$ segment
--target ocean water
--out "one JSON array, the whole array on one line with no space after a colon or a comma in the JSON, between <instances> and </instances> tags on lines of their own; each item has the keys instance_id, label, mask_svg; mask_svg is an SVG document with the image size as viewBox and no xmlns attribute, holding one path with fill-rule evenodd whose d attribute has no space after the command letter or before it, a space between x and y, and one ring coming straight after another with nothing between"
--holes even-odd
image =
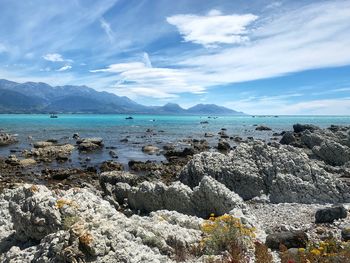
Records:
<instances>
[{"instance_id":1,"label":"ocean water","mask_svg":"<svg viewBox=\"0 0 350 263\"><path fill-rule=\"evenodd\" d=\"M19 114L0 114L0 130L18 135L19 143L6 147L0 147L0 157L9 155L11 149L30 149L33 141L56 139L61 143L75 143L71 136L75 133L79 133L81 137L102 137L106 146L114 146L119 157L118 161L126 163L130 160L153 160L160 161L164 160L164 156L147 155L141 152L142 145L152 144L161 147L169 142L180 146L187 146L183 139L190 138L202 139L207 131L216 135L222 128L226 128L228 136L240 136L244 138L251 136L262 139L269 140L274 132L280 132L286 130L292 130L292 125L296 123L303 123L314 124L321 127L328 127L332 124L339 125L350 125L350 116L255 116L220 116L214 119L207 116L176 116L154 115L132 115L134 119L126 120L127 115L113 115L69 114L59 115L57 119L52 119L47 115L37 114L33 115ZM110 158L106 149L102 151L88 154L94 164ZM255 131L255 125L265 125L273 129L271 131ZM73 164L85 157L75 152L72 157ZM218 138L206 138L212 146L217 145ZM128 137L129 142L123 144L120 140ZM208 121L208 124L200 124L204 121ZM145 132L149 128L154 132Z\"/></svg>"}]
</instances>

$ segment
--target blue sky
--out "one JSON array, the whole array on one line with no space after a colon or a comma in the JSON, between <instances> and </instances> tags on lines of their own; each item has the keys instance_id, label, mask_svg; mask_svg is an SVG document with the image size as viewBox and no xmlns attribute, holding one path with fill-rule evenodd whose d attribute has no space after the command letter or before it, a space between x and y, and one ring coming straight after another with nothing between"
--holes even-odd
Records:
<instances>
[{"instance_id":1,"label":"blue sky","mask_svg":"<svg viewBox=\"0 0 350 263\"><path fill-rule=\"evenodd\" d=\"M214 103L252 114L350 114L350 1L326 1L258 0L254 1L238 0L207 1L203 0L58 0L0 0L0 78L22 82L29 81L40 81L55 85L83 85L129 97L140 103L151 105L161 105L168 102L174 102L186 107L199 103Z\"/></svg>"}]
</instances>

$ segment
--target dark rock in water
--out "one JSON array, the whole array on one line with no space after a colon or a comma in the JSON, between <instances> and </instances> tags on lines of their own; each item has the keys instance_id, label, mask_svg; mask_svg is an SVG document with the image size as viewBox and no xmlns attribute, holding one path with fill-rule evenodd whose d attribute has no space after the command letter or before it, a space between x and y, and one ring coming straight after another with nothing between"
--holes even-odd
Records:
<instances>
[{"instance_id":1,"label":"dark rock in water","mask_svg":"<svg viewBox=\"0 0 350 263\"><path fill-rule=\"evenodd\" d=\"M343 207L345 206L335 206L337 207L333 207L321 209L317 210L316 214L315 215L315 222L318 223L330 223L334 222L334 220L342 219L347 217L347 210Z\"/></svg>"},{"instance_id":2,"label":"dark rock in water","mask_svg":"<svg viewBox=\"0 0 350 263\"><path fill-rule=\"evenodd\" d=\"M258 131L268 131L272 130L272 129L266 126L262 125L259 126L254 129Z\"/></svg>"},{"instance_id":3,"label":"dark rock in water","mask_svg":"<svg viewBox=\"0 0 350 263\"><path fill-rule=\"evenodd\" d=\"M128 162L128 165L130 169L137 172L144 171L152 171L158 169L158 164L152 161L149 161L149 160L145 162L132 160Z\"/></svg>"},{"instance_id":4,"label":"dark rock in water","mask_svg":"<svg viewBox=\"0 0 350 263\"><path fill-rule=\"evenodd\" d=\"M350 241L350 225L346 225L344 226L343 226L341 230L341 234L343 241L348 242L346 241Z\"/></svg>"},{"instance_id":5,"label":"dark rock in water","mask_svg":"<svg viewBox=\"0 0 350 263\"><path fill-rule=\"evenodd\" d=\"M14 136L10 134L4 133L0 133L0 146L4 146L16 143L18 142L15 136Z\"/></svg>"},{"instance_id":6,"label":"dark rock in water","mask_svg":"<svg viewBox=\"0 0 350 263\"><path fill-rule=\"evenodd\" d=\"M227 131L227 129L225 128L221 128L222 131Z\"/></svg>"},{"instance_id":7,"label":"dark rock in water","mask_svg":"<svg viewBox=\"0 0 350 263\"><path fill-rule=\"evenodd\" d=\"M164 155L166 158L173 157L185 157L194 155L196 153L194 149L193 148L189 148L187 147L181 151L171 150L164 153Z\"/></svg>"},{"instance_id":8,"label":"dark rock in water","mask_svg":"<svg viewBox=\"0 0 350 263\"><path fill-rule=\"evenodd\" d=\"M230 137L223 131L221 131L218 133L220 136L220 138L224 138L225 139Z\"/></svg>"},{"instance_id":9,"label":"dark rock in water","mask_svg":"<svg viewBox=\"0 0 350 263\"><path fill-rule=\"evenodd\" d=\"M16 155L11 155L5 160L5 164L6 163L13 166L18 165L19 165L19 162L21 161L18 160Z\"/></svg>"},{"instance_id":10,"label":"dark rock in water","mask_svg":"<svg viewBox=\"0 0 350 263\"><path fill-rule=\"evenodd\" d=\"M153 131L153 130L148 128L146 131L148 133L154 132Z\"/></svg>"},{"instance_id":11,"label":"dark rock in water","mask_svg":"<svg viewBox=\"0 0 350 263\"><path fill-rule=\"evenodd\" d=\"M127 120L132 120L134 118L130 116L125 118Z\"/></svg>"},{"instance_id":12,"label":"dark rock in water","mask_svg":"<svg viewBox=\"0 0 350 263\"><path fill-rule=\"evenodd\" d=\"M122 139L121 138L120 142L127 143L128 141L128 139L126 138Z\"/></svg>"},{"instance_id":13,"label":"dark rock in water","mask_svg":"<svg viewBox=\"0 0 350 263\"><path fill-rule=\"evenodd\" d=\"M52 143L55 144L59 143L58 142L58 140L56 139L49 139L45 141L50 142Z\"/></svg>"},{"instance_id":14,"label":"dark rock in water","mask_svg":"<svg viewBox=\"0 0 350 263\"><path fill-rule=\"evenodd\" d=\"M163 146L163 149L166 151L175 150L175 145L171 144L167 144Z\"/></svg>"},{"instance_id":15,"label":"dark rock in water","mask_svg":"<svg viewBox=\"0 0 350 263\"><path fill-rule=\"evenodd\" d=\"M78 133L74 133L72 137L73 139L78 140L80 137Z\"/></svg>"},{"instance_id":16,"label":"dark rock in water","mask_svg":"<svg viewBox=\"0 0 350 263\"><path fill-rule=\"evenodd\" d=\"M304 131L307 130L312 131L310 132L320 129L319 127L314 125L308 124L302 124L296 123L298 124L294 124L293 127L295 133L299 133Z\"/></svg>"},{"instance_id":17,"label":"dark rock in water","mask_svg":"<svg viewBox=\"0 0 350 263\"><path fill-rule=\"evenodd\" d=\"M201 121L200 124L209 124L209 122L207 121Z\"/></svg>"},{"instance_id":18,"label":"dark rock in water","mask_svg":"<svg viewBox=\"0 0 350 263\"><path fill-rule=\"evenodd\" d=\"M334 166L338 166L343 165L347 162L350 161L350 148L346 146L344 146L334 141L324 141L320 146L316 146L312 148L312 151L322 160L326 163Z\"/></svg>"},{"instance_id":19,"label":"dark rock in water","mask_svg":"<svg viewBox=\"0 0 350 263\"><path fill-rule=\"evenodd\" d=\"M104 148L109 149L113 150L118 148L114 146L113 146L108 146Z\"/></svg>"},{"instance_id":20,"label":"dark rock in water","mask_svg":"<svg viewBox=\"0 0 350 263\"><path fill-rule=\"evenodd\" d=\"M59 170L55 171L52 171L51 174L51 178L55 180L64 180L69 178L70 176L70 171L68 170Z\"/></svg>"},{"instance_id":21,"label":"dark rock in water","mask_svg":"<svg viewBox=\"0 0 350 263\"><path fill-rule=\"evenodd\" d=\"M210 133L206 133L205 132L204 137L214 137L214 134Z\"/></svg>"},{"instance_id":22,"label":"dark rock in water","mask_svg":"<svg viewBox=\"0 0 350 263\"><path fill-rule=\"evenodd\" d=\"M227 152L228 151L232 148L231 147L229 143L225 141L221 140L220 140L217 147L219 151Z\"/></svg>"},{"instance_id":23,"label":"dark rock in water","mask_svg":"<svg viewBox=\"0 0 350 263\"><path fill-rule=\"evenodd\" d=\"M115 151L111 150L110 149L109 154L112 158L118 158L118 155Z\"/></svg>"},{"instance_id":24,"label":"dark rock in water","mask_svg":"<svg viewBox=\"0 0 350 263\"><path fill-rule=\"evenodd\" d=\"M287 145L291 144L296 143L296 139L293 132L286 132L283 136L281 140L280 141L281 144Z\"/></svg>"},{"instance_id":25,"label":"dark rock in water","mask_svg":"<svg viewBox=\"0 0 350 263\"><path fill-rule=\"evenodd\" d=\"M236 136L232 139L236 142L242 142L243 140L243 138L238 136Z\"/></svg>"},{"instance_id":26,"label":"dark rock in water","mask_svg":"<svg viewBox=\"0 0 350 263\"><path fill-rule=\"evenodd\" d=\"M123 165L120 163L112 161L106 161L102 163L100 167L101 172L114 171L123 171L124 169Z\"/></svg>"},{"instance_id":27,"label":"dark rock in water","mask_svg":"<svg viewBox=\"0 0 350 263\"><path fill-rule=\"evenodd\" d=\"M305 232L301 231L282 231L284 232L275 233L268 235L266 239L266 246L272 249L278 250L281 244L289 248L305 248L307 244L308 240L308 238Z\"/></svg>"}]
</instances>

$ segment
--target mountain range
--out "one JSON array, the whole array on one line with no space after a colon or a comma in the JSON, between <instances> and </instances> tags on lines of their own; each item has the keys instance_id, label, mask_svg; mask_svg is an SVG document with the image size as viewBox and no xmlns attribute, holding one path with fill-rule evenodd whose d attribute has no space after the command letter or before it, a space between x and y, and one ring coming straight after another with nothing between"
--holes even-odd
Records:
<instances>
[{"instance_id":1,"label":"mountain range","mask_svg":"<svg viewBox=\"0 0 350 263\"><path fill-rule=\"evenodd\" d=\"M118 96L114 94L106 92L100 92L86 86L74 86L70 85L54 87L42 82L33 82L19 83L3 79L0 79L0 113L49 113L53 112L58 113L111 113L134 114L165 114L182 115L186 114L190 115L244 115L244 113L240 112L213 104L199 104L187 109L182 108L178 104L170 103L163 106L147 106L137 103L125 96Z\"/></svg>"}]
</instances>

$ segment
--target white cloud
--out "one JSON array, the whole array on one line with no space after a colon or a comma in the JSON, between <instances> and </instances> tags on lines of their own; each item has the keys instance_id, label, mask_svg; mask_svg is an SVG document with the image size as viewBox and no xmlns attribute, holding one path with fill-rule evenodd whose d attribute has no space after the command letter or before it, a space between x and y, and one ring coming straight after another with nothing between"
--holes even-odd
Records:
<instances>
[{"instance_id":1,"label":"white cloud","mask_svg":"<svg viewBox=\"0 0 350 263\"><path fill-rule=\"evenodd\" d=\"M211 10L208 15L202 16L190 14L181 14L169 17L167 17L167 22L177 27L180 33L186 42L191 42L209 47L219 44L235 44L244 42L248 40L248 32L247 27L259 17L252 14L236 15L238 14L224 15L219 10Z\"/></svg>"},{"instance_id":2,"label":"white cloud","mask_svg":"<svg viewBox=\"0 0 350 263\"><path fill-rule=\"evenodd\" d=\"M187 92L198 93L205 91L201 86L192 85L185 80L189 78L186 72L177 69L167 68L160 68L152 67L148 56L147 54L145 62L136 62L113 64L104 69L91 70L91 72L96 73L100 72L115 73L116 85L115 83L113 91L121 95L129 96L133 98L141 96L144 96L156 98L173 98L179 96L175 94Z\"/></svg>"},{"instance_id":3,"label":"white cloud","mask_svg":"<svg viewBox=\"0 0 350 263\"><path fill-rule=\"evenodd\" d=\"M101 18L100 21L101 28L104 30L110 41L111 42L115 41L114 40L114 33L109 23L103 18Z\"/></svg>"},{"instance_id":4,"label":"white cloud","mask_svg":"<svg viewBox=\"0 0 350 263\"><path fill-rule=\"evenodd\" d=\"M182 61L178 62L176 66L186 68L186 72L192 70L191 81L207 87L274 77L290 73L312 69L350 65L350 1L331 1L329 2L317 3L305 6L301 6L297 9L266 18L259 28L250 35L252 39L247 45L217 49L213 52L200 55L183 57Z\"/></svg>"},{"instance_id":5,"label":"white cloud","mask_svg":"<svg viewBox=\"0 0 350 263\"><path fill-rule=\"evenodd\" d=\"M49 54L45 54L42 58L48 61L55 62L73 62L73 60L69 59L65 59L61 54L57 53L47 53Z\"/></svg>"},{"instance_id":6,"label":"white cloud","mask_svg":"<svg viewBox=\"0 0 350 263\"><path fill-rule=\"evenodd\" d=\"M68 65L66 65L62 67L57 70L58 71L60 72L68 70L72 68L72 66Z\"/></svg>"},{"instance_id":7,"label":"white cloud","mask_svg":"<svg viewBox=\"0 0 350 263\"><path fill-rule=\"evenodd\" d=\"M289 96L287 95L275 96L251 97L241 100L231 101L225 104L226 107L230 107L250 114L269 115L281 114L282 115L295 115L299 114L310 115L345 115L350 114L350 97L346 97L341 99L326 99L312 100L297 102L292 102L288 100Z\"/></svg>"}]
</instances>

